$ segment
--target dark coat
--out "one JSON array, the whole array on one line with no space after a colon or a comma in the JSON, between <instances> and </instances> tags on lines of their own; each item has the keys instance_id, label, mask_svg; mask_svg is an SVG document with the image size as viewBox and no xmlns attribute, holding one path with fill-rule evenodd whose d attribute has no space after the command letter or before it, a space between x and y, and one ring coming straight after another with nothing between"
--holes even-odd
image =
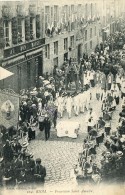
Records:
<instances>
[{"instance_id":1,"label":"dark coat","mask_svg":"<svg viewBox=\"0 0 125 195\"><path fill-rule=\"evenodd\" d=\"M51 126L51 122L50 122L49 118L45 118L43 122L44 123L44 127L45 131L48 130L50 130Z\"/></svg>"},{"instance_id":2,"label":"dark coat","mask_svg":"<svg viewBox=\"0 0 125 195\"><path fill-rule=\"evenodd\" d=\"M3 148L3 156L5 160L6 161L10 162L13 158L13 151L10 145L5 145Z\"/></svg>"},{"instance_id":3,"label":"dark coat","mask_svg":"<svg viewBox=\"0 0 125 195\"><path fill-rule=\"evenodd\" d=\"M30 160L29 159L29 164L25 159L23 166L25 170L26 176L26 181L28 182L32 182L33 181L33 177L35 165L34 161Z\"/></svg>"},{"instance_id":4,"label":"dark coat","mask_svg":"<svg viewBox=\"0 0 125 195\"><path fill-rule=\"evenodd\" d=\"M22 147L20 143L19 143L14 144L16 145L12 144L12 149L15 153L19 153L21 151Z\"/></svg>"},{"instance_id":5,"label":"dark coat","mask_svg":"<svg viewBox=\"0 0 125 195\"><path fill-rule=\"evenodd\" d=\"M43 182L46 175L46 171L45 167L44 167L41 165L36 165L35 168L34 177L35 181L40 182L40 181Z\"/></svg>"}]
</instances>

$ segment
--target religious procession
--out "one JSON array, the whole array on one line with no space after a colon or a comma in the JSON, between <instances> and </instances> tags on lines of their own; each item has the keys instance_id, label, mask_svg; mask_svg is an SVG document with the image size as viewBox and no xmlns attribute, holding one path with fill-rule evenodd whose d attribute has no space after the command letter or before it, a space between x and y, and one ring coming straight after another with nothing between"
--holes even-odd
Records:
<instances>
[{"instance_id":1,"label":"religious procession","mask_svg":"<svg viewBox=\"0 0 125 195\"><path fill-rule=\"evenodd\" d=\"M56 62L57 58L54 58L54 63L50 74L49 70L43 73L41 62L42 61L47 63L51 57L48 53L49 44L45 45L45 50L41 50L46 57L41 60L41 53L33 64L35 68L32 70L30 62L30 56L27 52L27 48L32 47L32 58L36 55L34 47L41 47L43 40L37 37L42 42L35 42L32 37L33 44L28 45L28 41L24 47L24 55L27 62L27 68L23 73L20 58L17 65L18 74L12 69L14 73L4 69L4 64L9 53L9 49L5 47L3 64L0 70L5 73L0 75L0 80L3 86L9 85L9 78L13 76L12 88L17 87L19 92L16 93L10 88L0 90L0 187L4 189L11 188L16 189L20 189L27 186L35 186L48 187L58 184L71 184L76 187L87 185L97 186L101 184L125 183L125 127L125 67L125 21L122 20L123 26L119 27L116 31L109 34L107 30L103 32L106 37L96 43L96 45L91 52L83 52L79 54L80 50L78 48L78 58L71 52L74 48L68 47L68 57L65 53L62 65L58 66ZM65 25L60 26L60 31L54 30L54 26L50 31L50 25L45 23L46 27L45 31L46 33L45 38L47 41L61 35L65 37L66 33L72 25L68 25L65 30ZM100 20L98 16L87 20L85 28L94 24ZM77 25L77 29L85 23L82 19ZM57 40L54 43L54 55L57 56L56 52ZM39 20L32 24L33 29L39 24ZM31 24L35 15L30 14ZM64 45L66 48L67 39L68 38L64 38ZM20 48L16 51L10 51L13 56L14 52L18 52ZM37 74L33 78L33 73L37 70ZM26 80L28 87L20 87L25 85ZM19 77L17 83L15 83L16 77ZM35 35L38 36L38 28ZM78 41L80 41L80 37L77 37ZM48 8L46 8L46 17ZM73 26L76 26L75 20ZM39 15L36 15L37 20ZM41 52L40 48L37 49Z\"/></svg>"}]
</instances>

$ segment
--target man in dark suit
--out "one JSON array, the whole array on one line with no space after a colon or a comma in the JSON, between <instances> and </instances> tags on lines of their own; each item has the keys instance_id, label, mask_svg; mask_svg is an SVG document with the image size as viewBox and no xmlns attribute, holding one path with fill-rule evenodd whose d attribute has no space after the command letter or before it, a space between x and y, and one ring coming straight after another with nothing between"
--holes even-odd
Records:
<instances>
[{"instance_id":1,"label":"man in dark suit","mask_svg":"<svg viewBox=\"0 0 125 195\"><path fill-rule=\"evenodd\" d=\"M11 163L11 164L15 178L17 178L19 172L23 165L22 161L20 160L18 154L16 153L14 153L13 159Z\"/></svg>"},{"instance_id":2,"label":"man in dark suit","mask_svg":"<svg viewBox=\"0 0 125 195\"><path fill-rule=\"evenodd\" d=\"M46 176L46 171L45 166L44 168L41 164L41 159L39 158L37 159L36 160L36 164L34 174L34 181L38 183L39 181L41 183L42 181L43 183Z\"/></svg>"},{"instance_id":3,"label":"man in dark suit","mask_svg":"<svg viewBox=\"0 0 125 195\"><path fill-rule=\"evenodd\" d=\"M4 175L3 179L5 182L7 187L8 186L15 186L16 184L16 179L13 171L12 164L9 162L7 162L5 166L4 172L3 177Z\"/></svg>"},{"instance_id":4,"label":"man in dark suit","mask_svg":"<svg viewBox=\"0 0 125 195\"><path fill-rule=\"evenodd\" d=\"M26 182L26 176L25 169L23 168L21 168L16 181L17 181L18 186L24 185Z\"/></svg>"},{"instance_id":5,"label":"man in dark suit","mask_svg":"<svg viewBox=\"0 0 125 195\"><path fill-rule=\"evenodd\" d=\"M29 183L33 181L33 177L35 165L35 162L34 161L30 159L30 154L28 153L26 153L26 160L24 160L23 166L25 170L26 176L26 181Z\"/></svg>"},{"instance_id":6,"label":"man in dark suit","mask_svg":"<svg viewBox=\"0 0 125 195\"><path fill-rule=\"evenodd\" d=\"M17 153L21 153L20 152L22 148L22 147L17 138L14 138L12 145L12 148L13 152L19 154Z\"/></svg>"},{"instance_id":7,"label":"man in dark suit","mask_svg":"<svg viewBox=\"0 0 125 195\"><path fill-rule=\"evenodd\" d=\"M13 151L11 146L9 140L6 140L6 143L3 148L3 155L5 162L10 162L13 158Z\"/></svg>"},{"instance_id":8,"label":"man in dark suit","mask_svg":"<svg viewBox=\"0 0 125 195\"><path fill-rule=\"evenodd\" d=\"M45 114L45 118L43 122L44 122L45 136L45 140L47 141L49 139L50 135L51 123L49 118L47 114Z\"/></svg>"}]
</instances>

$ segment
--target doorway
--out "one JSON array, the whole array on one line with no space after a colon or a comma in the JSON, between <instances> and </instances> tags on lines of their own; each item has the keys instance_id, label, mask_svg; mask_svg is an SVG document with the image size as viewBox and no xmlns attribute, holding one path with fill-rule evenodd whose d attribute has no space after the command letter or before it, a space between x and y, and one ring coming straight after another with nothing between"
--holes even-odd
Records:
<instances>
[{"instance_id":1,"label":"doorway","mask_svg":"<svg viewBox=\"0 0 125 195\"><path fill-rule=\"evenodd\" d=\"M43 60L42 56L38 56L35 61L36 63L36 67L38 67L38 77L43 75Z\"/></svg>"}]
</instances>

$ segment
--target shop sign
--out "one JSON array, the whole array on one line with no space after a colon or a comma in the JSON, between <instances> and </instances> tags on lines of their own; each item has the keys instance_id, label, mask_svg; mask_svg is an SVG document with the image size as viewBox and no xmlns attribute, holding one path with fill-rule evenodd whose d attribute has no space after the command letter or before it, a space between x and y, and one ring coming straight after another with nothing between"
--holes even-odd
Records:
<instances>
[{"instance_id":1,"label":"shop sign","mask_svg":"<svg viewBox=\"0 0 125 195\"><path fill-rule=\"evenodd\" d=\"M5 49L4 52L4 58L6 58L22 53L20 52L24 52L35 48L39 46L43 46L41 45L45 44L45 38L41 39L35 41L20 45L16 46L12 48Z\"/></svg>"}]
</instances>

